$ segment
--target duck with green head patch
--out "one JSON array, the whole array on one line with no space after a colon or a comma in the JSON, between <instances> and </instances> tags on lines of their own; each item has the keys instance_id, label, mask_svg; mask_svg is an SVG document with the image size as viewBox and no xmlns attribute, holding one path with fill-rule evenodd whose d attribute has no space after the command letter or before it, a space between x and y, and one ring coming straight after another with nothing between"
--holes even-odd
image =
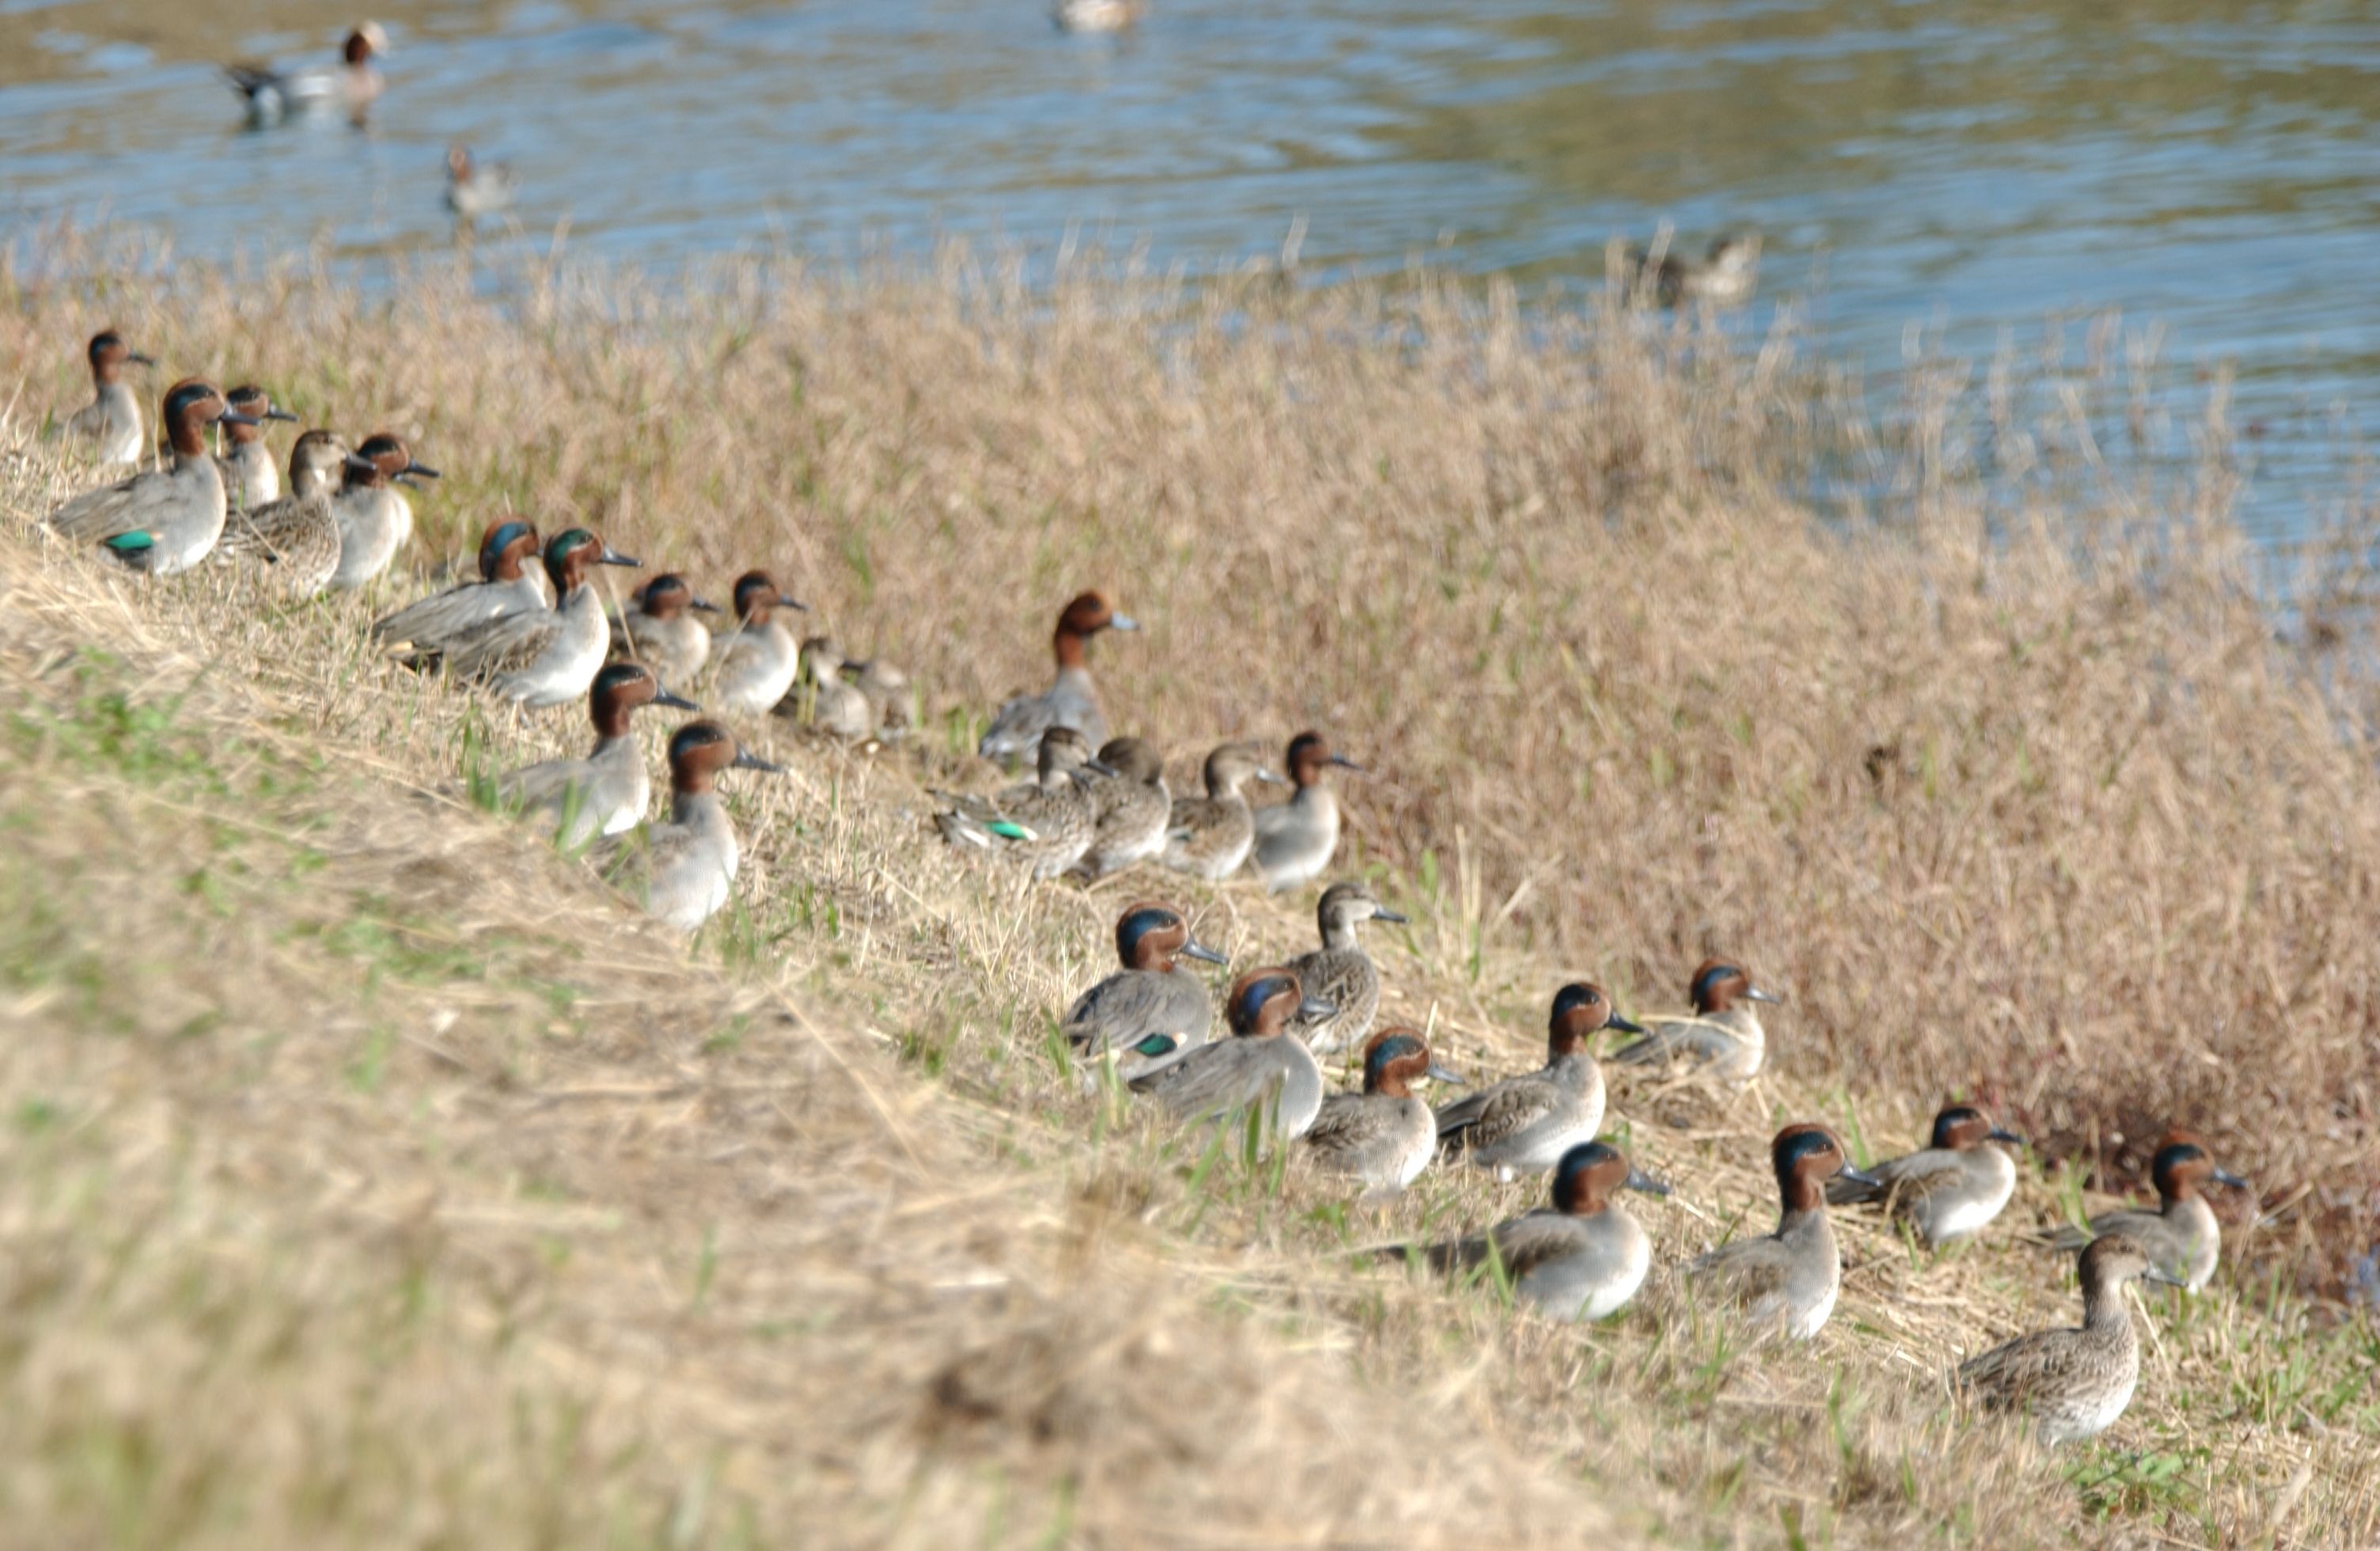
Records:
<instances>
[{"instance_id":1,"label":"duck with green head patch","mask_svg":"<svg viewBox=\"0 0 2380 1551\"><path fill-rule=\"evenodd\" d=\"M2176 1130L2162 1137L2151 1164L2151 1178L2160 1198L2156 1211L2131 1208L2104 1213L2090 1218L2087 1230L2068 1227L2054 1236L2051 1243L2061 1249L2075 1249L2094 1237L2123 1232L2139 1242L2158 1269L2194 1292L2204 1288L2219 1265L2221 1229L2203 1189L2208 1183L2248 1189L2248 1181L2216 1165L2203 1141L2192 1133Z\"/></svg>"},{"instance_id":2,"label":"duck with green head patch","mask_svg":"<svg viewBox=\"0 0 2380 1551\"><path fill-rule=\"evenodd\" d=\"M1114 941L1121 967L1081 994L1066 1012L1060 1028L1078 1060L1089 1064L1112 1060L1122 1079L1128 1083L1210 1038L1214 1020L1213 1004L1202 977L1178 962L1184 958L1221 965L1224 956L1196 942L1180 911L1160 902L1146 901L1127 906L1117 921Z\"/></svg>"},{"instance_id":3,"label":"duck with green head patch","mask_svg":"<svg viewBox=\"0 0 2380 1551\"><path fill-rule=\"evenodd\" d=\"M613 656L628 657L646 665L666 682L690 685L705 670L712 654L712 636L703 616L718 614L717 605L697 595L688 581L675 573L661 573L650 578L625 601L612 623Z\"/></svg>"},{"instance_id":4,"label":"duck with green head patch","mask_svg":"<svg viewBox=\"0 0 2380 1551\"><path fill-rule=\"evenodd\" d=\"M1889 1219L1906 1225L1929 1250L1974 1233L1996 1218L2013 1194L2018 1171L2013 1158L1989 1142L2022 1145L2022 1138L1995 1125L1989 1116L1973 1105L1953 1104L1937 1113L1929 1147L1876 1164L1868 1170L1877 1182L1870 1185L1841 1179L1828 1183L1829 1204L1879 1203Z\"/></svg>"},{"instance_id":5,"label":"duck with green head patch","mask_svg":"<svg viewBox=\"0 0 2380 1551\"><path fill-rule=\"evenodd\" d=\"M117 332L110 328L96 334L87 344L87 358L93 383L93 402L55 424L53 433L86 447L102 463L136 463L146 454L143 419L139 397L123 380L122 371L127 362L153 367L151 357L132 350Z\"/></svg>"},{"instance_id":6,"label":"duck with green head patch","mask_svg":"<svg viewBox=\"0 0 2380 1551\"><path fill-rule=\"evenodd\" d=\"M193 378L173 385L164 397L162 417L174 453L170 467L143 472L82 494L52 512L45 526L67 541L97 545L103 554L132 570L155 576L175 576L200 563L212 551L224 530L228 506L220 470L205 442L206 428L225 420L238 423L249 418L230 407L221 392L212 384Z\"/></svg>"},{"instance_id":7,"label":"duck with green head patch","mask_svg":"<svg viewBox=\"0 0 2380 1551\"><path fill-rule=\"evenodd\" d=\"M625 836L613 866L626 873L628 887L654 917L687 932L697 929L729 901L741 861L736 831L714 785L720 772L737 768L777 773L781 769L740 748L732 733L716 723L698 721L682 726L671 740L669 754L673 798L670 820L649 827L642 845Z\"/></svg>"},{"instance_id":8,"label":"duck with green head patch","mask_svg":"<svg viewBox=\"0 0 2380 1551\"><path fill-rule=\"evenodd\" d=\"M297 422L298 417L275 406L264 388L246 383L231 390L226 398L231 407L258 423L225 422L224 432L225 448L217 457L231 506L237 511L250 510L277 500L281 494L279 472L268 443L263 440L263 421Z\"/></svg>"},{"instance_id":9,"label":"duck with green head patch","mask_svg":"<svg viewBox=\"0 0 2380 1551\"><path fill-rule=\"evenodd\" d=\"M1643 1036L1606 1059L1620 1064L1697 1071L1739 1086L1757 1074L1765 1061L1765 1030L1754 1003L1778 1003L1779 998L1754 985L1747 973L1730 961L1712 957L1698 966L1690 982L1691 1017L1655 1020Z\"/></svg>"},{"instance_id":10,"label":"duck with green head patch","mask_svg":"<svg viewBox=\"0 0 2380 1551\"><path fill-rule=\"evenodd\" d=\"M549 579L537 561L542 542L534 525L509 515L491 521L483 530L477 554L478 579L462 583L411 604L374 623L374 640L409 660L434 658L462 634L508 615L543 612L550 609Z\"/></svg>"},{"instance_id":11,"label":"duck with green head patch","mask_svg":"<svg viewBox=\"0 0 2380 1551\"><path fill-rule=\"evenodd\" d=\"M606 658L610 640L608 624L589 576L596 564L636 566L641 562L614 552L591 530L575 527L555 536L547 544L543 562L558 600L553 609L510 613L459 634L444 650L443 660L452 674L481 680L500 695L531 709L572 703L585 696Z\"/></svg>"},{"instance_id":12,"label":"duck with green head patch","mask_svg":"<svg viewBox=\"0 0 2380 1551\"><path fill-rule=\"evenodd\" d=\"M695 712L698 705L668 691L641 665L616 662L600 670L589 691L589 709L597 737L593 748L584 758L547 760L515 770L501 778L498 791L507 804L554 827L558 844L572 849L595 838L623 832L643 820L651 799L646 756L630 731L630 714L640 706L656 705Z\"/></svg>"},{"instance_id":13,"label":"duck with green head patch","mask_svg":"<svg viewBox=\"0 0 2380 1551\"><path fill-rule=\"evenodd\" d=\"M1852 1168L1838 1138L1824 1126L1804 1123L1784 1127L1772 1142L1771 1161L1780 1200L1779 1224L1771 1234L1731 1242L1701 1256L1684 1268L1684 1278L1700 1296L1736 1308L1746 1325L1760 1333L1779 1332L1801 1340L1814 1338L1829 1318L1840 1286L1840 1254L1827 1211L1827 1183L1840 1177L1863 1185L1874 1184L1874 1177Z\"/></svg>"},{"instance_id":14,"label":"duck with green head patch","mask_svg":"<svg viewBox=\"0 0 2380 1551\"><path fill-rule=\"evenodd\" d=\"M1415 1084L1431 1080L1461 1085L1462 1079L1436 1062L1421 1030L1398 1026L1372 1036L1366 1046L1362 1091L1327 1096L1305 1138L1310 1157L1325 1172L1354 1177L1366 1187L1364 1200L1378 1201L1401 1194L1423 1171L1436 1151L1437 1131L1430 1107L1412 1091Z\"/></svg>"},{"instance_id":15,"label":"duck with green head patch","mask_svg":"<svg viewBox=\"0 0 2380 1551\"><path fill-rule=\"evenodd\" d=\"M1276 966L1249 972L1233 984L1225 1000L1225 1017L1233 1037L1198 1047L1130 1084L1134 1091L1146 1094L1181 1120L1214 1119L1261 1109L1276 1141L1294 1141L1313 1126L1323 1101L1322 1073L1304 1042L1284 1035L1292 1017L1322 1010L1305 996L1294 975Z\"/></svg>"},{"instance_id":16,"label":"duck with green head patch","mask_svg":"<svg viewBox=\"0 0 2380 1551\"><path fill-rule=\"evenodd\" d=\"M1489 1231L1421 1251L1432 1267L1442 1273L1475 1272L1492 1260L1509 1279L1515 1296L1558 1320L1596 1320L1624 1308L1641 1287L1650 1266L1650 1243L1641 1227L1613 1197L1623 1189L1667 1196L1670 1188L1633 1167L1622 1153L1602 1142L1585 1142L1564 1152L1553 1169L1549 1205L1500 1223ZM1416 1252L1402 1248L1385 1253L1407 1259Z\"/></svg>"},{"instance_id":17,"label":"duck with green head patch","mask_svg":"<svg viewBox=\"0 0 2380 1551\"><path fill-rule=\"evenodd\" d=\"M1605 1083L1588 1045L1605 1028L1636 1033L1638 1027L1619 1015L1605 989L1590 982L1574 982L1558 990L1548 1013L1546 1064L1539 1071L1506 1079L1440 1108L1436 1117L1439 1144L1470 1163L1495 1170L1500 1178L1551 1169L1572 1146L1596 1138L1606 1107Z\"/></svg>"},{"instance_id":18,"label":"duck with green head patch","mask_svg":"<svg viewBox=\"0 0 2380 1551\"><path fill-rule=\"evenodd\" d=\"M767 572L754 569L737 579L731 601L738 622L735 629L717 639L712 649L715 664L709 700L722 710L749 717L764 716L776 709L791 689L799 666L799 648L791 631L774 615L780 608L806 612L807 606L781 589Z\"/></svg>"},{"instance_id":19,"label":"duck with green head patch","mask_svg":"<svg viewBox=\"0 0 2380 1551\"><path fill-rule=\"evenodd\" d=\"M381 431L365 438L347 460L348 478L331 504L340 537L340 559L327 586L333 590L353 590L364 586L382 573L411 537L414 521L411 505L398 487L402 483L440 477L438 471L416 462L406 443L392 432Z\"/></svg>"}]
</instances>

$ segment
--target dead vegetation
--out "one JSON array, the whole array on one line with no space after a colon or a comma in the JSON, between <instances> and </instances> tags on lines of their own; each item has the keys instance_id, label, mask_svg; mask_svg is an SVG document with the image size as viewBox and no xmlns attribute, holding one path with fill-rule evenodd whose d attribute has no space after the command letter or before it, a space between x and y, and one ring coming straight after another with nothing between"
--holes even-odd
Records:
<instances>
[{"instance_id":1,"label":"dead vegetation","mask_svg":"<svg viewBox=\"0 0 2380 1551\"><path fill-rule=\"evenodd\" d=\"M459 550L496 504L581 521L697 579L768 564L854 648L899 660L948 713L911 747L855 758L769 729L790 775L731 784L750 849L741 902L687 963L570 868L457 808L454 771L577 745L577 714L521 721L370 660L359 627L378 600L262 605L220 571L143 592L44 552L18 581L75 623L29 681L49 696L86 645L133 641L118 690L136 709L202 683L188 716L322 784L234 846L281 846L298 817L358 837L261 905L210 915L200 864L86 815L124 799L119 749L11 778L64 784L42 854L121 878L178 967L93 982L159 1010L104 1077L117 1101L257 1161L189 1184L183 1161L140 1183L202 1245L230 1218L270 1223L241 1275L303 1253L365 1287L427 1252L442 1283L406 1404L492 1419L455 1448L493 1478L558 1446L451 1393L526 1393L565 1412L617 1499L555 1487L504 1508L662 1530L732 1501L758 1541L827 1522L844 1538L1130 1539L1154 1522L1191 1539L1415 1539L1497 1514L1523 1539L1579 1523L1582 1472L1622 1534L1776 1539L2352 1544L2380 1525L2358 1455L2375 1421L2369 1336L2302 1303L2369 1246L2372 947L2354 929L2380 850L2361 732L2279 649L2211 483L2200 509L2090 542L2009 513L1936 464L1885 521L1821 523L1783 493L1842 443L1782 338L1757 354L1609 317L1535 317L1440 290L1318 296L1081 281L1038 295L958 262L941 275L840 283L746 267L669 297L620 278L541 280L501 307L429 274L374 302L306 273L124 285L9 276L8 348L31 404L69 399L70 342L114 321L180 370L264 381L311 421L398 429L449 476L423 510L426 556ZM1114 909L1157 886L1243 966L1309 945L1308 903L1164 880L1024 892L932 844L917 784L967 775L975 716L1042 674L1050 612L1096 581L1152 627L1095 650L1114 721L1165 742L1184 782L1210 741L1322 726L1381 778L1350 789L1351 854L1416 925L1375 936L1390 1015L1426 1024L1459 1065L1528 1065L1552 986L1594 972L1631 1012L1671 1009L1704 951L1738 953L1793 1000L1770 1024L1774 1075L1742 1100L1621 1086L1621 1139L1682 1193L1642 1212L1668 1264L1773 1212L1761 1148L1779 1118L1828 1119L1871 1153L1912 1140L1944 1093L1979 1096L2066 1169L2029 1179L1991 1242L1932 1265L1860 1222L1837 1323L1811 1351L1745 1352L1663 1299L1583 1334L1365 1266L1364 1245L1484 1222L1534 1202L1535 1188L1432 1174L1385 1218L1355 1218L1323 1182L1077 1091L1048 1031L1065 998L1102 967ZM2183 1119L2260 1185L2268 1220L2230 1224L2256 1293L2154 1306L2143 1396L2104 1451L2050 1460L1960 1424L1940 1386L1950 1363L2021 1327L2071 1317L2070 1278L2013 1241ZM333 1395L378 1322L292 1295ZM6 474L18 536L71 476L37 457ZM308 918L280 992L237 922ZM85 1040L36 1041L63 1092L101 1084ZM79 1304L36 1326L70 1351L122 1335ZM68 1266L104 1260L96 1223L47 1223ZM255 795L234 776L205 803L209 834ZM99 1014L56 995L33 1009L60 1036ZM419 1509L425 1452L380 1486ZM1429 1460L1384 1499L1382 1459ZM43 737L94 721L73 699Z\"/></svg>"}]
</instances>

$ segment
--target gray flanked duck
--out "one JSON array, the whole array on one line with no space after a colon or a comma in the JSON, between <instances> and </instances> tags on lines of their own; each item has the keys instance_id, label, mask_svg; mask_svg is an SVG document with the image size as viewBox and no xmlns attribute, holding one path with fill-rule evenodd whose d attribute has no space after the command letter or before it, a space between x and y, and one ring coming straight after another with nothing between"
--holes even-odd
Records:
<instances>
[{"instance_id":1,"label":"gray flanked duck","mask_svg":"<svg viewBox=\"0 0 2380 1551\"><path fill-rule=\"evenodd\" d=\"M1134 1080L1131 1084L1181 1120L1212 1119L1261 1107L1267 1114L1269 1133L1279 1142L1295 1141L1313 1126L1321 1107L1324 1089L1319 1068L1303 1041L1285 1036L1289 1021L1302 1011L1315 1011L1293 974L1278 966L1250 971L1234 982L1225 1000L1225 1017L1232 1037L1196 1048L1172 1062Z\"/></svg>"},{"instance_id":2,"label":"gray flanked duck","mask_svg":"<svg viewBox=\"0 0 2380 1551\"><path fill-rule=\"evenodd\" d=\"M1650 1243L1641 1227L1613 1197L1622 1189L1666 1196L1670 1187L1640 1171L1621 1151L1602 1142L1585 1142L1564 1152L1553 1169L1549 1205L1500 1223L1488 1233L1432 1247L1425 1253L1431 1266L1444 1273L1474 1272L1492 1262L1501 1267L1516 1296L1556 1320L1598 1320L1627 1305L1642 1285L1650 1266Z\"/></svg>"},{"instance_id":3,"label":"gray flanked duck","mask_svg":"<svg viewBox=\"0 0 2380 1551\"><path fill-rule=\"evenodd\" d=\"M1017 696L1002 704L978 745L979 756L1011 764L1034 758L1043 733L1053 727L1070 728L1081 735L1087 746L1096 749L1109 739L1107 725L1087 665L1087 645L1092 637L1105 630L1137 631L1138 622L1116 611L1105 594L1095 590L1077 595L1061 612L1051 641L1056 672L1050 687L1038 694Z\"/></svg>"},{"instance_id":4,"label":"gray flanked duck","mask_svg":"<svg viewBox=\"0 0 2380 1551\"><path fill-rule=\"evenodd\" d=\"M1182 957L1223 966L1225 956L1196 942L1184 917L1171 905L1150 900L1128 906L1118 918L1114 941L1121 966L1080 995L1065 1014L1060 1028L1079 1061L1113 1061L1120 1079L1129 1083L1209 1040L1214 1019L1212 1002L1203 979L1178 964Z\"/></svg>"},{"instance_id":5,"label":"gray flanked duck","mask_svg":"<svg viewBox=\"0 0 2380 1551\"><path fill-rule=\"evenodd\" d=\"M631 733L630 719L634 709L648 704L697 712L697 704L667 691L645 667L617 662L600 669L589 690L589 709L597 740L586 757L546 760L514 770L498 779L498 793L506 805L552 828L557 844L573 850L599 837L621 833L645 819L652 792L644 752Z\"/></svg>"},{"instance_id":6,"label":"gray flanked duck","mask_svg":"<svg viewBox=\"0 0 2380 1551\"><path fill-rule=\"evenodd\" d=\"M1783 1128L1772 1142L1772 1164L1780 1199L1779 1224L1771 1234L1731 1242L1693 1261L1682 1275L1700 1297L1731 1305L1756 1332L1784 1334L1798 1339L1814 1339L1831 1315L1840 1286L1840 1255L1826 1206L1826 1184L1839 1176L1864 1185L1874 1178L1852 1168L1839 1140L1824 1126L1799 1123Z\"/></svg>"},{"instance_id":7,"label":"gray flanked duck","mask_svg":"<svg viewBox=\"0 0 2380 1551\"><path fill-rule=\"evenodd\" d=\"M45 523L51 532L70 542L97 546L101 553L131 571L160 577L180 574L205 560L214 548L225 527L228 506L220 470L205 442L205 430L218 422L245 420L212 384L194 379L176 383L165 395L161 418L174 453L167 467L147 470L78 496L52 513Z\"/></svg>"}]
</instances>

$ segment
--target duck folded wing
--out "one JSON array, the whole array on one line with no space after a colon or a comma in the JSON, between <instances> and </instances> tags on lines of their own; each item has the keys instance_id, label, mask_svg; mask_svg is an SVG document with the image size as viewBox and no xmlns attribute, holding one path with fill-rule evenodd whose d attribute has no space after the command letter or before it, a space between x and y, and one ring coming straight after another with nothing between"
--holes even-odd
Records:
<instances>
[{"instance_id":1,"label":"duck folded wing","mask_svg":"<svg viewBox=\"0 0 2380 1551\"><path fill-rule=\"evenodd\" d=\"M1745 1305L1755 1319L1782 1310L1791 1265L1783 1246L1773 1238L1762 1237L1731 1242L1702 1256L1687 1266L1685 1276L1690 1281L1723 1293Z\"/></svg>"},{"instance_id":2,"label":"duck folded wing","mask_svg":"<svg viewBox=\"0 0 2380 1551\"><path fill-rule=\"evenodd\" d=\"M1547 1083L1531 1080L1507 1080L1481 1093L1454 1102L1437 1113L1438 1129L1440 1145L1486 1148L1520 1133L1553 1113L1562 1103L1562 1095Z\"/></svg>"},{"instance_id":3,"label":"duck folded wing","mask_svg":"<svg viewBox=\"0 0 2380 1551\"><path fill-rule=\"evenodd\" d=\"M1355 1151L1389 1131L1389 1119L1378 1108L1365 1103L1361 1095L1342 1092L1326 1097L1304 1141L1323 1154L1342 1154Z\"/></svg>"},{"instance_id":4,"label":"duck folded wing","mask_svg":"<svg viewBox=\"0 0 2380 1551\"><path fill-rule=\"evenodd\" d=\"M1441 1272L1467 1271L1488 1262L1491 1252L1509 1278L1517 1279L1551 1262L1591 1252L1576 1218L1542 1207L1497 1225L1492 1231L1434 1246L1428 1252L1429 1264Z\"/></svg>"},{"instance_id":5,"label":"duck folded wing","mask_svg":"<svg viewBox=\"0 0 2380 1551\"><path fill-rule=\"evenodd\" d=\"M135 475L114 484L92 490L55 509L46 525L62 538L96 543L150 527L152 517L160 519L178 507L171 482L148 475Z\"/></svg>"},{"instance_id":6,"label":"duck folded wing","mask_svg":"<svg viewBox=\"0 0 2380 1551\"><path fill-rule=\"evenodd\" d=\"M2071 1331L2053 1330L2021 1336L1961 1363L1956 1371L1958 1385L1976 1391L1983 1403L1997 1408L2019 1408L2038 1393L2069 1388L2083 1368L2082 1352Z\"/></svg>"},{"instance_id":7,"label":"duck folded wing","mask_svg":"<svg viewBox=\"0 0 2380 1551\"><path fill-rule=\"evenodd\" d=\"M530 810L563 806L573 789L584 792L592 785L596 772L587 760L564 758L543 761L511 771L498 781L499 794L508 802Z\"/></svg>"},{"instance_id":8,"label":"duck folded wing","mask_svg":"<svg viewBox=\"0 0 2380 1551\"><path fill-rule=\"evenodd\" d=\"M370 630L374 639L394 646L430 647L487 620L495 612L487 594L493 590L484 584L466 583L416 601L375 622Z\"/></svg>"},{"instance_id":9,"label":"duck folded wing","mask_svg":"<svg viewBox=\"0 0 2380 1551\"><path fill-rule=\"evenodd\" d=\"M1190 976L1136 973L1111 977L1083 993L1067 1013L1061 1029L1071 1044L1094 1052L1131 1044L1151 1034L1186 1035L1199 1032L1212 1014L1202 988Z\"/></svg>"},{"instance_id":10,"label":"duck folded wing","mask_svg":"<svg viewBox=\"0 0 2380 1551\"><path fill-rule=\"evenodd\" d=\"M524 668L536 661L562 636L562 615L557 612L538 612L500 617L465 631L445 645L443 655L447 670L459 677L483 677Z\"/></svg>"},{"instance_id":11,"label":"duck folded wing","mask_svg":"<svg viewBox=\"0 0 2380 1551\"><path fill-rule=\"evenodd\" d=\"M1832 1205L1863 1204L1892 1199L1908 1205L1922 1201L1962 1177L1958 1154L1946 1150L1926 1150L1872 1166L1866 1181L1839 1175L1826 1183L1826 1198Z\"/></svg>"},{"instance_id":12,"label":"duck folded wing","mask_svg":"<svg viewBox=\"0 0 2380 1551\"><path fill-rule=\"evenodd\" d=\"M1714 1060L1732 1054L1739 1043L1729 1030L1700 1021L1678 1020L1655 1024L1646 1035L1623 1048L1606 1059L1616 1063L1633 1065L1664 1064L1673 1060Z\"/></svg>"},{"instance_id":13,"label":"duck folded wing","mask_svg":"<svg viewBox=\"0 0 2380 1551\"><path fill-rule=\"evenodd\" d=\"M1256 1105L1281 1090L1288 1074L1273 1040L1237 1039L1204 1047L1172 1064L1132 1080L1133 1090L1150 1096L1177 1114L1194 1116Z\"/></svg>"}]
</instances>

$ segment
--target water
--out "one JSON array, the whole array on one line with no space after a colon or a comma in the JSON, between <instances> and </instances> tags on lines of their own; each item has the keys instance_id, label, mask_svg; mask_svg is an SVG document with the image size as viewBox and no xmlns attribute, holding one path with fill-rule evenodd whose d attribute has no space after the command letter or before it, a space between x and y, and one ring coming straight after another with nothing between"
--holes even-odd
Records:
<instances>
[{"instance_id":1,"label":"water","mask_svg":"<svg viewBox=\"0 0 2380 1551\"><path fill-rule=\"evenodd\" d=\"M2196 381L2226 369L2253 470L2246 518L2284 546L2367 499L2360 450L2380 428L2380 13L2372 5L2160 0L2087 7L2053 0L1544 4L1155 0L1148 22L1123 40L1059 36L1038 0L676 5L656 0L382 6L395 45L388 93L366 135L334 123L247 134L215 67L226 58L329 59L337 38L318 6L268 0L238 6L236 24L165 0L0 0L0 223L20 235L62 217L152 224L204 256L274 250L318 237L359 266L452 241L442 203L443 147L459 139L521 177L520 243L567 224L571 250L665 270L683 256L778 245L843 260L965 234L1047 247L1073 234L1204 268L1278 250L1294 229L1309 273L1394 270L1414 257L1540 288L1601 277L1605 239L1673 224L1682 248L1735 225L1764 233L1763 299L1742 326L1763 328L1778 297L1798 297L1826 349L1888 383L1908 352L2080 354L2088 321L2117 309L2135 346L2156 327L2167 371L2154 449L2181 456Z\"/></svg>"}]
</instances>

